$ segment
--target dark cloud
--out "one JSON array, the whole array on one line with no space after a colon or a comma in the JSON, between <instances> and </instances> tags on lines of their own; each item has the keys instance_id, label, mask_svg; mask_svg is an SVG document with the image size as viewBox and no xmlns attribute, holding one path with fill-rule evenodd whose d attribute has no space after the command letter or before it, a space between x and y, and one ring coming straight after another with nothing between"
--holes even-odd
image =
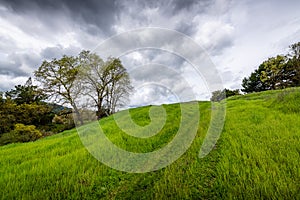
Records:
<instances>
[{"instance_id":1,"label":"dark cloud","mask_svg":"<svg viewBox=\"0 0 300 200\"><path fill-rule=\"evenodd\" d=\"M172 14L176 14L176 12L184 10L186 10L188 11L196 8L197 9L197 13L200 14L201 12L203 13L208 7L208 6L212 4L214 2L211 0L199 0L201 1L193 0L173 0L171 4L173 5Z\"/></svg>"},{"instance_id":2,"label":"dark cloud","mask_svg":"<svg viewBox=\"0 0 300 200\"><path fill-rule=\"evenodd\" d=\"M197 25L194 23L188 23L184 21L177 23L174 28L176 30L189 36L192 36L197 30Z\"/></svg>"},{"instance_id":3,"label":"dark cloud","mask_svg":"<svg viewBox=\"0 0 300 200\"><path fill-rule=\"evenodd\" d=\"M13 62L1 61L0 62L0 75L18 76L22 76L27 75L24 71L20 70L21 65L20 61Z\"/></svg>"},{"instance_id":4,"label":"dark cloud","mask_svg":"<svg viewBox=\"0 0 300 200\"><path fill-rule=\"evenodd\" d=\"M251 63L260 55L266 55L266 51L282 49L296 41L299 36L299 15L296 11L299 0L288 4L278 1L274 3L267 1L256 2L205 0L154 0L148 1L130 0L28 0L0 0L0 88L8 88L30 76L34 70L38 68L44 59L50 60L54 58L59 58L63 55L77 55L83 48L97 53L104 59L109 56L120 56L126 67L132 68L139 65L150 63L160 64L186 74L184 78L197 80L190 71L190 67L185 67L184 57L201 64L200 72L212 78L216 73L209 74L205 62L202 63L204 54L194 47L186 46L186 41L171 35L158 34L154 37L152 32L145 32L138 37L133 37L129 34L103 48L98 49L99 44L114 35L122 32L145 27L159 27L178 31L191 37L214 58L219 60L218 66L230 66L230 69L224 70L223 77L228 86L236 87L240 83L244 73L251 71L246 69L237 77L234 72L241 70L241 63ZM151 77L157 82L167 86L172 86L172 90L183 92L186 88L186 84L176 81L178 77L160 69L154 70L147 69L134 78L134 82L142 82ZM167 91L151 89L148 94L162 96ZM155 50L141 50L141 48L153 47ZM130 55L130 50L143 54ZM183 58L172 53L181 52ZM142 92L137 98L143 99L144 95ZM246 56L241 52L252 52ZM277 13L282 13L279 19ZM272 40L273 46L268 45ZM167 48L171 52L164 52ZM229 61L228 57L235 57ZM259 43L259 50L256 50Z\"/></svg>"},{"instance_id":5,"label":"dark cloud","mask_svg":"<svg viewBox=\"0 0 300 200\"><path fill-rule=\"evenodd\" d=\"M34 53L30 52L26 53L13 53L3 57L0 62L0 75L6 75L14 77L25 76L30 76L33 70L37 68L40 63L41 57L38 55Z\"/></svg>"},{"instance_id":6,"label":"dark cloud","mask_svg":"<svg viewBox=\"0 0 300 200\"><path fill-rule=\"evenodd\" d=\"M40 54L42 57L43 58L47 60L51 60L55 58L59 59L61 57L64 55L71 56L75 56L82 50L78 47L70 46L71 47L65 48L60 45L59 45L52 47L48 47L42 50Z\"/></svg>"},{"instance_id":7,"label":"dark cloud","mask_svg":"<svg viewBox=\"0 0 300 200\"><path fill-rule=\"evenodd\" d=\"M129 5L138 4L142 8L158 8L160 12L160 14L174 15L178 14L178 12L191 10L195 8L197 8L198 13L203 12L207 7L209 5L214 1L210 0L200 0L202 1L196 0L164 0L142 1L134 0L132 1L126 1L127 3L130 2Z\"/></svg>"},{"instance_id":8,"label":"dark cloud","mask_svg":"<svg viewBox=\"0 0 300 200\"><path fill-rule=\"evenodd\" d=\"M9 8L11 10L21 15L37 15L45 21L49 23L49 26L53 26L53 18L59 18L61 14L65 15L69 15L70 20L74 21L76 23L81 24L83 28L87 28L89 32L95 34L100 32L106 34L110 35L114 32L112 26L115 22L116 16L119 12L119 8L117 3L113 0L103 0L99 1L95 0L84 0L86 1L78 0L30 0L26 1L20 0L2 0L2 4ZM92 29L90 25L94 25Z\"/></svg>"}]
</instances>

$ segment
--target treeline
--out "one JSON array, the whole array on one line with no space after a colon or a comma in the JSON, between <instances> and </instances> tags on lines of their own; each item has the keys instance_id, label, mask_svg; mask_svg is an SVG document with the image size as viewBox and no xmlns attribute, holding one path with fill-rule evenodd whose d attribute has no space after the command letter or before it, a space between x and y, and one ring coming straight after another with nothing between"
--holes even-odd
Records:
<instances>
[{"instance_id":1,"label":"treeline","mask_svg":"<svg viewBox=\"0 0 300 200\"><path fill-rule=\"evenodd\" d=\"M258 69L251 73L249 77L245 77L242 82L242 87L241 91L245 93L249 93L270 90L282 89L290 87L300 87L300 42L298 42L289 46L289 52L285 55L279 55L270 58L263 62L259 65ZM222 90L218 90L213 92L212 93L211 101L220 101L228 97L238 95L242 95L238 89L234 90L226 89Z\"/></svg>"},{"instance_id":2,"label":"treeline","mask_svg":"<svg viewBox=\"0 0 300 200\"><path fill-rule=\"evenodd\" d=\"M268 90L283 89L289 87L295 87L300 86L300 42L294 44L289 47L289 53L286 55L279 55L270 58L259 65L258 69L251 73L250 77L245 77L242 82L242 87L243 87L242 91L246 93L258 92Z\"/></svg>"},{"instance_id":3,"label":"treeline","mask_svg":"<svg viewBox=\"0 0 300 200\"><path fill-rule=\"evenodd\" d=\"M60 132L67 129L73 128L74 124L71 113L71 109L52 103L46 103L45 101L48 97L43 90L32 84L32 80L30 77L24 85L18 85L13 89L4 93L0 93L0 145L3 145L14 142L24 142L33 141L43 136L49 135Z\"/></svg>"},{"instance_id":4,"label":"treeline","mask_svg":"<svg viewBox=\"0 0 300 200\"><path fill-rule=\"evenodd\" d=\"M23 85L18 85L12 90L0 93L0 145L16 142L24 142L33 141L41 137L61 132L61 131L75 127L74 121L83 124L90 119L94 112L99 120L102 116L107 116L115 112L117 107L124 104L132 88L128 73L118 58L109 58L104 62L97 54L87 51L83 51L77 56L64 56L59 59L54 58L50 61L45 60L34 74L36 79L41 85L41 87L34 85L31 78Z\"/></svg>"}]
</instances>

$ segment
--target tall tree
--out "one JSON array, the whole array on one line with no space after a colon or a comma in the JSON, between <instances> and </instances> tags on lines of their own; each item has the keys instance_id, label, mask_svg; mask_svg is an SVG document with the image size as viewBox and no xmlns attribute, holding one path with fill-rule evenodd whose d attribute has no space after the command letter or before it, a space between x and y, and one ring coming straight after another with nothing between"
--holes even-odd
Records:
<instances>
[{"instance_id":1,"label":"tall tree","mask_svg":"<svg viewBox=\"0 0 300 200\"><path fill-rule=\"evenodd\" d=\"M292 83L293 81L293 86L300 86L300 42L290 45L290 51L288 55L289 61L288 59L287 68L288 68L291 75Z\"/></svg>"},{"instance_id":2,"label":"tall tree","mask_svg":"<svg viewBox=\"0 0 300 200\"><path fill-rule=\"evenodd\" d=\"M290 84L289 77L287 77L287 70L286 65L287 59L285 56L279 55L275 57L272 57L262 63L263 70L261 71L260 78L263 83L267 86L266 90L282 89L288 87Z\"/></svg>"},{"instance_id":3,"label":"tall tree","mask_svg":"<svg viewBox=\"0 0 300 200\"><path fill-rule=\"evenodd\" d=\"M9 98L15 101L18 105L26 103L26 104L30 104L35 103L39 104L39 103L47 98L47 95L40 89L36 86L33 85L31 77L26 81L25 85L19 85L15 86L15 89L10 90L5 93L6 98Z\"/></svg>"},{"instance_id":4,"label":"tall tree","mask_svg":"<svg viewBox=\"0 0 300 200\"><path fill-rule=\"evenodd\" d=\"M82 51L79 56L81 68L80 72L81 82L85 90L85 94L91 98L95 105L97 109L96 113L98 118L109 115L115 112L117 106L121 105L122 101L128 97L129 93L132 89L130 81L129 76L126 70L119 59L115 58L109 58L105 63L97 54L87 51Z\"/></svg>"},{"instance_id":5,"label":"tall tree","mask_svg":"<svg viewBox=\"0 0 300 200\"><path fill-rule=\"evenodd\" d=\"M106 63L107 64L106 68L110 71L109 76L109 78L110 82L106 88L106 100L107 110L109 111L109 115L116 112L116 107L119 106L123 106L126 102L128 99L128 97L133 88L130 81L129 75L119 59L113 58L109 58Z\"/></svg>"},{"instance_id":6,"label":"tall tree","mask_svg":"<svg viewBox=\"0 0 300 200\"><path fill-rule=\"evenodd\" d=\"M242 87L243 87L242 91L248 93L253 92L257 92L267 90L282 89L288 87L300 86L300 42L290 45L290 50L289 54L285 55L278 55L275 57L270 58L262 63L257 70L254 71L248 78L244 78L242 83Z\"/></svg>"},{"instance_id":7,"label":"tall tree","mask_svg":"<svg viewBox=\"0 0 300 200\"><path fill-rule=\"evenodd\" d=\"M240 90L247 93L257 92L264 91L265 91L267 87L265 83L261 80L261 74L264 69L264 66L262 65L260 65L258 69L257 69L253 72L251 74L248 78L245 77L242 82L242 86L244 88Z\"/></svg>"},{"instance_id":8,"label":"tall tree","mask_svg":"<svg viewBox=\"0 0 300 200\"><path fill-rule=\"evenodd\" d=\"M60 60L54 59L51 62L45 61L42 64L34 74L36 78L43 86L44 91L57 101L63 104L70 104L73 108L76 116L82 125L83 121L78 107L76 101L80 93L80 88L78 88L79 84L76 81L76 77L78 73L78 69L79 65L78 58L72 56L68 56L64 55Z\"/></svg>"}]
</instances>

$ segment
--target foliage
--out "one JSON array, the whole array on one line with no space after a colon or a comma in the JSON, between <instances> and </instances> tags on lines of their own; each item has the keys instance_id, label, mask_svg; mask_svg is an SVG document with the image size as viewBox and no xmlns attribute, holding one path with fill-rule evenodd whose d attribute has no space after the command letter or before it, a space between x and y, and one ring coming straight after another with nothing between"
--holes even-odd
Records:
<instances>
[{"instance_id":1,"label":"foliage","mask_svg":"<svg viewBox=\"0 0 300 200\"><path fill-rule=\"evenodd\" d=\"M21 136L17 135L14 131L16 125L19 124L29 125L33 125L43 132L46 136L49 133L57 133L67 129L70 129L74 127L74 123L72 122L64 124L58 128L55 124L52 123L52 120L56 112L61 115L65 115L63 112L67 109L64 107L59 107L58 105L48 104L42 101L46 96L41 89L36 86L32 86L32 82L30 77L25 85L19 85L15 87L15 89L5 93L6 95L6 99L1 96L0 103L0 130L1 144L6 144L14 142L25 142L33 140L30 135L28 135L22 139ZM58 107L61 109L57 112Z\"/></svg>"},{"instance_id":2,"label":"foliage","mask_svg":"<svg viewBox=\"0 0 300 200\"><path fill-rule=\"evenodd\" d=\"M281 89L285 88L290 87L300 86L300 42L290 46L290 53L284 56L282 55L277 55L276 57L272 57L265 61L260 65L258 69L251 73L251 74L247 79L246 76L243 80L242 85L243 88L242 91L248 93L269 90Z\"/></svg>"},{"instance_id":3,"label":"foliage","mask_svg":"<svg viewBox=\"0 0 300 200\"><path fill-rule=\"evenodd\" d=\"M288 55L289 61L288 59L287 68L289 68L289 69L291 76L292 82L294 83L293 86L300 86L300 42L299 42L290 46L290 52Z\"/></svg>"},{"instance_id":4,"label":"foliage","mask_svg":"<svg viewBox=\"0 0 300 200\"><path fill-rule=\"evenodd\" d=\"M38 127L51 123L54 116L55 115L51 112L51 108L46 104L35 104L37 103L29 104L25 104L17 105L14 101L10 100L6 100L2 105L1 107L0 114L0 135L7 132L11 131L16 123L20 123L28 125L34 125Z\"/></svg>"},{"instance_id":5,"label":"foliage","mask_svg":"<svg viewBox=\"0 0 300 200\"><path fill-rule=\"evenodd\" d=\"M10 143L21 142L25 142L34 141L42 137L42 135L40 131L36 129L37 128L33 125L29 125L19 124L20 123L16 124L14 130L8 133L3 134L3 135L0 139L0 145L4 145Z\"/></svg>"},{"instance_id":6,"label":"foliage","mask_svg":"<svg viewBox=\"0 0 300 200\"><path fill-rule=\"evenodd\" d=\"M17 105L17 104L12 101L13 100L7 99L9 100L3 100L0 106L0 137L1 135L1 134L9 132L14 128L14 125L16 122L17 121L15 113Z\"/></svg>"},{"instance_id":7,"label":"foliage","mask_svg":"<svg viewBox=\"0 0 300 200\"><path fill-rule=\"evenodd\" d=\"M216 102L218 102L222 100L231 96L240 95L240 93L238 89L234 90L226 89L225 87L225 89L221 91L222 90L219 90L212 92L212 96L210 100Z\"/></svg>"},{"instance_id":8,"label":"foliage","mask_svg":"<svg viewBox=\"0 0 300 200\"><path fill-rule=\"evenodd\" d=\"M226 96L224 90L219 90L212 92L212 97L209 99L214 102L218 102L226 98Z\"/></svg>"},{"instance_id":9,"label":"foliage","mask_svg":"<svg viewBox=\"0 0 300 200\"><path fill-rule=\"evenodd\" d=\"M53 115L50 107L43 101L46 97L45 93L40 89L32 84L31 78L30 77L24 85L18 85L12 90L5 93L6 98L3 98L3 93L1 93L0 112L0 137L1 134L10 132L14 128L15 124L20 123L28 125L35 125L39 127L50 123L54 115Z\"/></svg>"},{"instance_id":10,"label":"foliage","mask_svg":"<svg viewBox=\"0 0 300 200\"><path fill-rule=\"evenodd\" d=\"M45 100L47 97L45 93L40 89L36 86L35 87L32 83L31 76L24 85L19 85L15 86L15 89L12 89L12 90L5 93L6 98L8 98L14 100L18 105L23 104L41 103L41 101Z\"/></svg>"},{"instance_id":11,"label":"foliage","mask_svg":"<svg viewBox=\"0 0 300 200\"><path fill-rule=\"evenodd\" d=\"M226 120L222 135L213 151L206 158L198 159L198 153L210 123L210 102L199 102L201 117L197 136L188 151L174 163L167 167L158 171L141 174L125 173L110 168L96 160L85 148L82 144L75 129L64 132L32 143L22 144L12 144L0 148L0 186L2 192L0 198L5 199L299 199L299 185L300 179L299 166L300 158L299 151L300 129L299 110L281 110L286 105L299 105L299 90L282 90L236 96L227 100ZM100 123L108 138L122 148L134 152L150 152L163 146L172 139L178 127L180 120L180 104L165 105L167 116L167 120L163 130L153 137L146 139L140 139L126 135L117 127L113 116L101 119ZM149 106L130 110L131 116L138 124L145 125L151 122L149 116Z\"/></svg>"},{"instance_id":12,"label":"foliage","mask_svg":"<svg viewBox=\"0 0 300 200\"><path fill-rule=\"evenodd\" d=\"M263 70L264 70L263 65L260 65L258 69L257 69L253 72L251 74L248 78L245 77L242 82L242 87L243 87L242 91L246 93L256 92L265 91L267 87L265 83L261 80L260 76Z\"/></svg>"},{"instance_id":13,"label":"foliage","mask_svg":"<svg viewBox=\"0 0 300 200\"><path fill-rule=\"evenodd\" d=\"M94 107L96 104L97 111L96 113L99 118L115 113L117 106L122 106L125 102L132 88L130 81L129 76L126 70L119 59L115 58L109 58L104 62L97 54L87 51L83 51L79 54L79 58L81 66L80 71L81 79L80 83L84 86L84 95L89 96L91 100L89 107Z\"/></svg>"},{"instance_id":14,"label":"foliage","mask_svg":"<svg viewBox=\"0 0 300 200\"><path fill-rule=\"evenodd\" d=\"M76 115L77 119L80 123L82 125L84 121L82 118L80 111L80 107L82 107L90 109L96 106L98 118L114 113L117 106L123 103L123 100L127 98L131 89L129 77L120 60L115 58L109 58L105 63L97 54L87 51L82 51L77 57L69 56L63 56L60 60L54 59L51 62L45 61L43 63L35 73L36 79L42 83L44 91L56 100L62 100L62 104L66 103L71 105ZM87 101L85 97L90 97L91 101ZM108 111L107 113L103 111Z\"/></svg>"},{"instance_id":15,"label":"foliage","mask_svg":"<svg viewBox=\"0 0 300 200\"><path fill-rule=\"evenodd\" d=\"M76 57L64 55L60 60L54 59L50 62L44 61L40 67L34 73L36 78L43 86L43 90L51 97L60 102L62 101L62 105L67 103L70 104L73 108L77 116L79 121L83 124L76 101L77 98L80 92L79 84L76 83L76 77L78 73L78 60Z\"/></svg>"}]
</instances>

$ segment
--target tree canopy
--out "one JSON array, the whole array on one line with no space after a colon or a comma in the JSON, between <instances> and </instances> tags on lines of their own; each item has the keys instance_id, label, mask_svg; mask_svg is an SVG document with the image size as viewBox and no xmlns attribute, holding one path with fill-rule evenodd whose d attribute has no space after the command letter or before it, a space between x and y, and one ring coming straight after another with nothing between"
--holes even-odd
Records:
<instances>
[{"instance_id":1,"label":"tree canopy","mask_svg":"<svg viewBox=\"0 0 300 200\"><path fill-rule=\"evenodd\" d=\"M47 95L40 89L32 84L32 80L31 77L26 81L25 85L19 85L15 86L15 89L10 90L5 93L6 98L8 98L12 99L19 105L25 103L29 104L34 103L39 103L47 98Z\"/></svg>"},{"instance_id":2,"label":"tree canopy","mask_svg":"<svg viewBox=\"0 0 300 200\"><path fill-rule=\"evenodd\" d=\"M231 96L240 95L240 93L239 89L234 90L226 89L226 88L223 90L219 90L212 92L212 96L210 100L216 102L218 102L222 100Z\"/></svg>"},{"instance_id":3,"label":"tree canopy","mask_svg":"<svg viewBox=\"0 0 300 200\"><path fill-rule=\"evenodd\" d=\"M51 97L62 102L71 105L75 113L78 120L83 124L83 120L80 113L80 105L87 104L92 104L87 101L86 97L92 98L93 105L85 105L83 106L96 107L97 111L96 113L98 118L114 113L118 105L121 105L122 101L128 97L129 93L132 88L130 83L129 76L126 70L119 59L115 58L108 58L107 61L103 61L98 55L89 51L82 51L77 57L69 56L63 56L60 60L54 59L51 61L44 61L43 63L35 73L36 79L41 82L44 90ZM82 102L83 98L86 102Z\"/></svg>"},{"instance_id":4,"label":"tree canopy","mask_svg":"<svg viewBox=\"0 0 300 200\"><path fill-rule=\"evenodd\" d=\"M300 86L300 42L294 44L290 46L290 53L286 55L277 55L276 57L272 57L265 61L261 64L259 66L249 77L245 77L242 82L242 87L243 87L242 91L247 93L263 91L268 90L281 89L285 88L290 87Z\"/></svg>"}]
</instances>

